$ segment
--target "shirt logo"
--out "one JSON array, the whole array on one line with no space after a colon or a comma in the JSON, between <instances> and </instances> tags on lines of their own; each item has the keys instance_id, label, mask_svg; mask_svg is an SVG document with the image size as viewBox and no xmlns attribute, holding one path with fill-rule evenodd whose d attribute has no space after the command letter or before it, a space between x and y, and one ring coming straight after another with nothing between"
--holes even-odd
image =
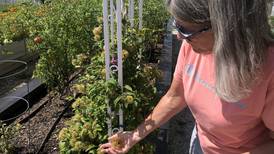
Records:
<instances>
[{"instance_id":1,"label":"shirt logo","mask_svg":"<svg viewBox=\"0 0 274 154\"><path fill-rule=\"evenodd\" d=\"M207 89L212 92L216 95L215 88L215 87L211 85L206 81L201 78L198 72L197 73L193 64L187 64L185 67L185 72L188 77L193 78L194 78L194 80L203 86ZM235 105L241 109L243 109L247 108L247 105L245 103L238 101L240 102L237 102L229 103Z\"/></svg>"}]
</instances>

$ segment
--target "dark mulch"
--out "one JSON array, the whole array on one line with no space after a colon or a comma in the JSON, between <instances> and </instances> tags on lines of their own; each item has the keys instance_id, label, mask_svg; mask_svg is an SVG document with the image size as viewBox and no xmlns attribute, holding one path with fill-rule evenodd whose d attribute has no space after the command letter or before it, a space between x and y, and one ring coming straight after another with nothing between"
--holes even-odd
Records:
<instances>
[{"instance_id":1,"label":"dark mulch","mask_svg":"<svg viewBox=\"0 0 274 154\"><path fill-rule=\"evenodd\" d=\"M48 101L40 111L28 121L25 123L23 123L18 136L15 141L15 145L20 148L20 152L19 150L18 153L36 153L39 149L39 148L50 129L50 128L55 121L58 117L60 113L64 110L65 106L65 101L61 100L59 94L49 94L40 101L33 106L30 110L20 117L17 121L21 120L27 116L41 105L45 100L49 100ZM60 130L64 127L64 122L68 119L63 117L52 134L43 151L43 153L58 153L58 141L57 137Z\"/></svg>"}]
</instances>

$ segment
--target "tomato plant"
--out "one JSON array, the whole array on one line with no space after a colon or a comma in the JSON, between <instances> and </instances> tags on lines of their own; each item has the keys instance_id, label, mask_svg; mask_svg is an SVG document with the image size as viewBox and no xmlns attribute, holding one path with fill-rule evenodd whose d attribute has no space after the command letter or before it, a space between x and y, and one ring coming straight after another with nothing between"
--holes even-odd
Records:
<instances>
[{"instance_id":1,"label":"tomato plant","mask_svg":"<svg viewBox=\"0 0 274 154\"><path fill-rule=\"evenodd\" d=\"M0 12L0 44L4 44L11 43L15 41L21 40L28 37L28 31L29 27L28 23L32 20L32 16L31 11L35 9L37 7L30 3L26 3L24 4L20 4L12 5L8 6L6 10L2 12Z\"/></svg>"},{"instance_id":2,"label":"tomato plant","mask_svg":"<svg viewBox=\"0 0 274 154\"><path fill-rule=\"evenodd\" d=\"M85 0L57 0L45 4L34 13L37 17L30 31L30 38L34 38L28 41L28 49L39 53L40 57L34 73L34 76L41 79L51 88L57 88L58 91L62 91L67 84L69 75L77 68L84 64L88 59L88 57L94 53L93 46L96 42L92 39L93 35L90 31L96 26L96 18L101 15L100 11L101 6L98 0L93 1ZM39 36L42 40L36 38ZM100 29L96 32L99 33Z\"/></svg>"}]
</instances>

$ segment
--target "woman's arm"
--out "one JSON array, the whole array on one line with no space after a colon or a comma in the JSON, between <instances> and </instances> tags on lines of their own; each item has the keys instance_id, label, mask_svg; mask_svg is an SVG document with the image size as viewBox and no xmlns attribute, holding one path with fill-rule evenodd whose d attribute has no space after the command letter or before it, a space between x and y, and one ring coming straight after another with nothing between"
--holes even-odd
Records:
<instances>
[{"instance_id":1,"label":"woman's arm","mask_svg":"<svg viewBox=\"0 0 274 154\"><path fill-rule=\"evenodd\" d=\"M109 138L110 143L107 143L100 146L101 152L112 154L116 154L125 153L133 146L148 135L150 133L157 128L166 122L173 116L183 109L186 105L184 97L184 94L183 85L181 81L177 79L173 79L172 83L168 91L161 99L157 105L143 123L138 126L134 131L118 133ZM116 140L116 142L118 138L122 142L124 146L120 149L115 148L111 143L112 141Z\"/></svg>"},{"instance_id":2,"label":"woman's arm","mask_svg":"<svg viewBox=\"0 0 274 154\"><path fill-rule=\"evenodd\" d=\"M177 80L173 80L170 88L166 94L165 94L157 105L154 109L141 125L138 127L133 131L134 135L138 138L138 141L142 139L154 130L166 122L172 117L184 108L186 105L184 97L184 92L182 82Z\"/></svg>"}]
</instances>

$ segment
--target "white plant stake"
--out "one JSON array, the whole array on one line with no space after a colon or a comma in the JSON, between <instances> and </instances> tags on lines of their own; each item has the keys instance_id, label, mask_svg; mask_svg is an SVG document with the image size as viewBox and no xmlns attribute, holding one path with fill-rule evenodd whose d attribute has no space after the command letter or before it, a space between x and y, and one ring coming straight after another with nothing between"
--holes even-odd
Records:
<instances>
[{"instance_id":1,"label":"white plant stake","mask_svg":"<svg viewBox=\"0 0 274 154\"><path fill-rule=\"evenodd\" d=\"M106 72L106 80L109 80L110 76L110 68L109 66L110 62L109 55L110 57L109 46L109 32L108 15L108 0L103 0L103 21L104 27L103 25L104 33L104 46L105 56L105 60L106 68L105 66ZM111 136L112 132L111 130L112 126L111 119L109 119L107 120L108 130L108 135ZM112 112L110 107L109 106L109 100L106 100L106 101L108 108L107 112L110 116Z\"/></svg>"},{"instance_id":2,"label":"white plant stake","mask_svg":"<svg viewBox=\"0 0 274 154\"><path fill-rule=\"evenodd\" d=\"M143 26L142 24L143 12L143 0L139 0L139 30L141 30Z\"/></svg>"},{"instance_id":3,"label":"white plant stake","mask_svg":"<svg viewBox=\"0 0 274 154\"><path fill-rule=\"evenodd\" d=\"M122 0L116 0L117 10L116 9L117 23L117 44L118 62L118 82L121 87L123 92L123 74L122 57L122 3L123 5ZM120 131L123 131L123 112L120 106L119 111L119 121Z\"/></svg>"},{"instance_id":4,"label":"white plant stake","mask_svg":"<svg viewBox=\"0 0 274 154\"><path fill-rule=\"evenodd\" d=\"M111 34L111 48L115 47L114 46L114 8L115 10L113 0L110 0L110 18L111 24L110 28Z\"/></svg>"},{"instance_id":5,"label":"white plant stake","mask_svg":"<svg viewBox=\"0 0 274 154\"><path fill-rule=\"evenodd\" d=\"M128 16L130 23L130 27L133 28L134 26L134 0L129 0Z\"/></svg>"},{"instance_id":6,"label":"white plant stake","mask_svg":"<svg viewBox=\"0 0 274 154\"><path fill-rule=\"evenodd\" d=\"M106 80L110 80L110 75L112 72L114 73L118 72L118 81L119 85L122 89L122 93L123 91L123 63L122 34L122 11L124 6L123 0L116 0L116 4L114 6L114 1L112 0L103 0L103 12L104 44L105 57L105 61L106 67L105 65L106 73ZM118 114L119 118L119 128L112 128L112 124L111 119L107 119L108 131L108 135L110 136L115 132L118 130L123 132L123 111L120 106ZM134 0L129 0L128 16L130 21L130 25L133 29L134 25ZM143 4L143 0L139 0L139 29L142 29L142 24ZM116 62L115 56L111 55L110 54L110 49L115 49L113 48L117 45L117 59L117 63L111 63L110 65L110 60L111 58L115 60ZM108 106L107 113L111 116L109 117L117 116L112 110L109 104L111 100L106 100L106 102ZM116 34L117 42L117 44L113 44L115 41L114 34ZM117 26L116 29L116 33L115 30L115 25ZM110 44L110 38L111 40L111 47ZM110 28L109 25L109 21L110 23ZM116 21L116 25L115 23L114 21ZM109 33L110 30L110 35Z\"/></svg>"},{"instance_id":7,"label":"white plant stake","mask_svg":"<svg viewBox=\"0 0 274 154\"><path fill-rule=\"evenodd\" d=\"M106 67L105 65L106 73L106 80L109 80L110 78L111 71L116 72L118 71L118 82L120 87L123 87L123 77L122 56L122 10L123 4L122 0L116 0L116 10L114 7L113 0L104 0L103 3L103 7L104 39L105 61ZM119 117L119 128L113 128L112 124L111 119L107 119L108 131L108 135L111 136L114 132L118 130L123 131L123 111L120 106L118 115ZM116 23L117 27L116 31L117 37L117 53L118 53L117 57L118 65L112 63L110 66L110 58L115 58L115 55L114 57L110 57L110 49L114 47L114 32L115 34L114 21L116 18ZM112 110L109 104L109 103L113 103L109 101L111 100L106 100L106 102L108 106L107 112L110 116L111 117L116 116L116 115ZM110 21L110 36L109 37L109 19ZM111 48L110 45L110 37L111 36ZM109 10L109 4L110 6L110 11ZM110 12L109 16L108 12ZM115 19L113 18L116 17Z\"/></svg>"},{"instance_id":8,"label":"white plant stake","mask_svg":"<svg viewBox=\"0 0 274 154\"><path fill-rule=\"evenodd\" d=\"M123 70L122 63L122 19L121 0L116 0L117 8L116 12L117 20L117 45L118 61L118 82L121 87L123 86L123 72L122 68Z\"/></svg>"},{"instance_id":9,"label":"white plant stake","mask_svg":"<svg viewBox=\"0 0 274 154\"><path fill-rule=\"evenodd\" d=\"M103 25L104 33L104 48L105 54L106 74L106 79L109 80L110 76L110 67L109 69L110 62L109 55L110 57L109 44L109 31L108 14L108 0L103 0L103 21L104 27Z\"/></svg>"}]
</instances>

